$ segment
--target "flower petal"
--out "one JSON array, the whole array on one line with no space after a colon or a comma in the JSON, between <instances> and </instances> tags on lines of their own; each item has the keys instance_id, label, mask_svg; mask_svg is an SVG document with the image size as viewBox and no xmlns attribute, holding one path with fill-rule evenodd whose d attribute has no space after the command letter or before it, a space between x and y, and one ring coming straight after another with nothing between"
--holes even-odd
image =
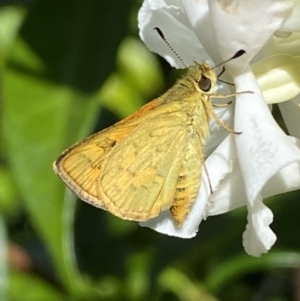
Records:
<instances>
[{"instance_id":1,"label":"flower petal","mask_svg":"<svg viewBox=\"0 0 300 301\"><path fill-rule=\"evenodd\" d=\"M245 230L243 234L243 245L245 250L248 254L253 256L258 257L263 253L265 253L272 247L276 240L276 236L272 230L269 227L273 220L273 214L271 210L265 206L262 202L261 196L258 196L252 206L248 207L248 223Z\"/></svg>"},{"instance_id":2,"label":"flower petal","mask_svg":"<svg viewBox=\"0 0 300 301\"><path fill-rule=\"evenodd\" d=\"M275 240L275 236L268 227L272 220L273 216L270 210L262 204L260 192L267 183L278 173L284 168L294 163L300 164L300 149L287 137L274 120L263 98L253 74L250 71L234 79L237 86L242 90L247 88L256 94L242 94L237 96L235 120L235 126L241 130L242 134L235 137L239 161L245 185L248 201L248 223L244 236L244 243L246 251L253 256L258 256L263 252L267 251ZM297 179L300 173L291 176ZM249 240L254 238L254 243Z\"/></svg>"},{"instance_id":3,"label":"flower petal","mask_svg":"<svg viewBox=\"0 0 300 301\"><path fill-rule=\"evenodd\" d=\"M174 5L167 5L164 1L154 0L145 0L138 14L138 21L141 38L149 49L165 58L171 65L179 68L183 68L185 67L171 49L166 44L154 29L156 27L160 28L168 42L172 47L183 59L187 66L195 65L195 62L207 60L211 62L211 59L204 49L193 30L189 26L189 22L185 13L179 1L174 1Z\"/></svg>"},{"instance_id":4,"label":"flower petal","mask_svg":"<svg viewBox=\"0 0 300 301\"><path fill-rule=\"evenodd\" d=\"M217 45L219 45L219 50L223 60L231 56L240 49L246 50L247 54L247 60L243 59L236 60L235 64L237 69L241 71L246 68L249 62L256 54L267 42L276 30L280 28L286 17L290 14L294 4L292 0L283 1L281 0L270 0L262 1L258 0L246 1L224 1L212 0L208 2Z\"/></svg>"},{"instance_id":5,"label":"flower petal","mask_svg":"<svg viewBox=\"0 0 300 301\"><path fill-rule=\"evenodd\" d=\"M185 11L191 27L196 34L199 40L203 46L206 51L212 59L213 61L217 63L222 61L218 49L216 46L215 38L211 24L211 18L208 4L208 0L197 1L181 0L182 5Z\"/></svg>"},{"instance_id":6,"label":"flower petal","mask_svg":"<svg viewBox=\"0 0 300 301\"><path fill-rule=\"evenodd\" d=\"M264 198L269 197L274 195L291 191L300 189L300 165L296 162L294 162L283 168L273 177L270 179L263 189L261 193Z\"/></svg>"},{"instance_id":7,"label":"flower petal","mask_svg":"<svg viewBox=\"0 0 300 301\"><path fill-rule=\"evenodd\" d=\"M242 94L237 96L235 119L235 127L242 131L241 135L235 136L239 161L246 186L247 195L250 203L254 202L262 189L269 180L272 177L283 168L294 162L300 162L300 151L298 147L292 143L285 133L281 130L273 118L262 96L253 74L249 72L237 78L235 82L242 90L247 88L256 94Z\"/></svg>"},{"instance_id":8,"label":"flower petal","mask_svg":"<svg viewBox=\"0 0 300 301\"><path fill-rule=\"evenodd\" d=\"M289 32L300 31L300 17L299 19L300 13L300 1L298 0L294 0L293 2L293 6L294 5L290 15L288 17L283 24L280 30L284 32Z\"/></svg>"},{"instance_id":9,"label":"flower petal","mask_svg":"<svg viewBox=\"0 0 300 301\"><path fill-rule=\"evenodd\" d=\"M266 102L270 104L288 101L293 98L300 94L300 78L299 74L300 64L300 56L293 56L286 54L279 54L271 57L264 58L253 65L252 68L255 75L262 91Z\"/></svg>"},{"instance_id":10,"label":"flower petal","mask_svg":"<svg viewBox=\"0 0 300 301\"><path fill-rule=\"evenodd\" d=\"M239 207L247 204L247 199L243 181L237 158L234 136L230 134L207 159L206 164L207 166L211 161L212 168L217 170L219 174L218 178L215 179L211 177L211 169L207 169L210 176L213 188L213 196L211 196L205 210L205 216L218 215L232 210ZM213 181L217 181L216 185Z\"/></svg>"},{"instance_id":11,"label":"flower petal","mask_svg":"<svg viewBox=\"0 0 300 301\"><path fill-rule=\"evenodd\" d=\"M236 151L231 151L226 153L226 157L223 159L228 161L228 169L226 174L220 182L218 189L214 191L213 200L207 207L205 215L207 216L216 215L228 212L234 209L247 204L247 196L242 175L237 158ZM269 197L278 194L300 189L300 165L296 162L295 162L283 168L268 181L261 191L263 198ZM213 159L221 149L230 147L231 150L235 149L234 142L234 136L230 134L218 148L210 157L209 159ZM288 137L294 145L295 144L300 150L300 140L293 137ZM215 159L216 166L220 165ZM224 150L221 151L225 154Z\"/></svg>"},{"instance_id":12,"label":"flower petal","mask_svg":"<svg viewBox=\"0 0 300 301\"><path fill-rule=\"evenodd\" d=\"M294 56L299 56L300 42L300 33L296 32L293 32L289 37L281 38L274 36L272 38L269 42L269 43L265 45L263 49L259 54L259 59L264 58L262 57L270 56L278 54L288 54Z\"/></svg>"}]
</instances>

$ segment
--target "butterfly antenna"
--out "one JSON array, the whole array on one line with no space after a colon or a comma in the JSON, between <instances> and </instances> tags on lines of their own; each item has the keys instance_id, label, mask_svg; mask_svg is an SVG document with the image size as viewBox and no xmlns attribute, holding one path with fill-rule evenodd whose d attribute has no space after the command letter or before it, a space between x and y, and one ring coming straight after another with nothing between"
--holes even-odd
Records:
<instances>
[{"instance_id":1,"label":"butterfly antenna","mask_svg":"<svg viewBox=\"0 0 300 301\"><path fill-rule=\"evenodd\" d=\"M188 67L184 61L181 57L170 44L166 38L165 37L163 33L160 28L157 27L153 28L153 29L157 31L160 36L167 45L176 56L187 69Z\"/></svg>"},{"instance_id":2,"label":"butterfly antenna","mask_svg":"<svg viewBox=\"0 0 300 301\"><path fill-rule=\"evenodd\" d=\"M218 64L211 68L212 69L214 69L225 64L230 61L234 59L238 58L247 52L244 50L240 50L238 51L230 58Z\"/></svg>"},{"instance_id":3,"label":"butterfly antenna","mask_svg":"<svg viewBox=\"0 0 300 301\"><path fill-rule=\"evenodd\" d=\"M220 79L220 77L225 71L225 66L223 66L222 70L217 76L217 81L220 82L230 85L234 86L235 85L231 83Z\"/></svg>"}]
</instances>

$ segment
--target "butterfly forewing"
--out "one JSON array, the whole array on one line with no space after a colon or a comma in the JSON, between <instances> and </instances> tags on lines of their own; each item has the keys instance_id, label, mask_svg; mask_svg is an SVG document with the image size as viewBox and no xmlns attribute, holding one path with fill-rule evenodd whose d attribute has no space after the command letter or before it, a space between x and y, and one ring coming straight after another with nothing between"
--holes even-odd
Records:
<instances>
[{"instance_id":1,"label":"butterfly forewing","mask_svg":"<svg viewBox=\"0 0 300 301\"><path fill-rule=\"evenodd\" d=\"M138 126L123 140L114 147L106 158L102 170L98 185L100 198L105 204L109 211L118 216L128 219L143 221L156 216L162 211L170 208L174 199L174 193L177 183L179 174L185 153L188 138L186 128L186 123L187 115L181 111L159 115Z\"/></svg>"},{"instance_id":2,"label":"butterfly forewing","mask_svg":"<svg viewBox=\"0 0 300 301\"><path fill-rule=\"evenodd\" d=\"M105 206L98 197L97 186L102 164L105 157L110 151L116 142L124 138L133 127L120 128L118 129L114 129L110 128L94 135L75 145L63 153L55 163L54 168L57 173L70 188L81 198L85 201L89 202L98 207L105 208ZM107 134L111 131L110 135Z\"/></svg>"},{"instance_id":3,"label":"butterfly forewing","mask_svg":"<svg viewBox=\"0 0 300 301\"><path fill-rule=\"evenodd\" d=\"M138 125L144 120L143 113L146 111L150 111L149 118L151 118L151 112L161 105L165 98L162 96L145 105L139 110L125 119L106 129L89 137L66 150L54 163L54 171L58 174L71 190L72 190L83 200L101 208L105 208L105 206L99 198L97 190L98 181L103 161L106 155L109 153L116 143L123 139Z\"/></svg>"},{"instance_id":4,"label":"butterfly forewing","mask_svg":"<svg viewBox=\"0 0 300 301\"><path fill-rule=\"evenodd\" d=\"M54 164L54 169L56 172L68 186L72 190L83 200L101 208L106 209L107 205L111 206L111 202L106 198L104 202L99 194L99 186L101 186L100 176L103 166L103 162L113 149L138 126L146 125L148 121L158 116L162 116L167 113L170 114L174 111L180 111L180 105L171 106L164 103L165 95L144 106L137 112L116 124L76 144L64 152L57 160ZM120 161L117 157L116 160L109 163L118 165ZM134 157L127 156L127 160L132 160ZM145 111L147 111L147 117L143 116ZM125 140L125 145L130 144ZM131 207L134 207L132 202ZM129 149L128 147L127 154Z\"/></svg>"}]
</instances>

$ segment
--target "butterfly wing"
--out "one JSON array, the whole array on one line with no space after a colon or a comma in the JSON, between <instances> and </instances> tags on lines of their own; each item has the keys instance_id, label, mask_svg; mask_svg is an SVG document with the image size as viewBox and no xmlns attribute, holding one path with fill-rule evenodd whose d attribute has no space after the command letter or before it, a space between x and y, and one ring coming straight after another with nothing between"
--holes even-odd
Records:
<instances>
[{"instance_id":1,"label":"butterfly wing","mask_svg":"<svg viewBox=\"0 0 300 301\"><path fill-rule=\"evenodd\" d=\"M184 126L186 124L183 114L177 114L173 113L171 117L164 115L157 116L147 122L142 124L130 133L126 138L116 145L106 158L103 164L98 184L98 191L100 197L110 212L122 218L141 221L146 220L157 215L163 210L170 208L173 202L174 194L182 161L183 152L186 144L186 138Z\"/></svg>"},{"instance_id":2,"label":"butterfly wing","mask_svg":"<svg viewBox=\"0 0 300 301\"><path fill-rule=\"evenodd\" d=\"M176 206L171 210L177 222L181 224L199 188L199 182L201 174L201 161L197 151L198 147L191 138L190 128L187 124L188 116L180 103L175 104L165 103L163 97L158 99L141 108L139 111L113 126L94 135L75 145L63 153L54 164L55 171L71 189L83 200L97 207L108 210L115 215L125 219L144 221L156 216L162 211L171 208L174 202ZM182 203L185 208L185 213L181 214ZM192 157L194 164L190 161Z\"/></svg>"},{"instance_id":3,"label":"butterfly wing","mask_svg":"<svg viewBox=\"0 0 300 301\"><path fill-rule=\"evenodd\" d=\"M181 168L179 175L178 180L176 187L176 192L174 197L174 201L170 209L173 217L179 226L183 224L189 211L191 206L194 202L196 198L199 191L202 171L202 165L204 161L203 153L202 149L203 149L202 141L197 134L195 138L190 138L187 144L184 155L184 163Z\"/></svg>"},{"instance_id":4,"label":"butterfly wing","mask_svg":"<svg viewBox=\"0 0 300 301\"><path fill-rule=\"evenodd\" d=\"M119 129L113 133L115 134L108 136L106 131L94 135L68 149L60 156L54 164L54 170L68 186L74 192L83 200L93 204L95 206L105 209L105 207L97 195L96 187L103 161L106 155L110 151L114 144L125 136L131 129L127 128L125 129Z\"/></svg>"},{"instance_id":5,"label":"butterfly wing","mask_svg":"<svg viewBox=\"0 0 300 301\"><path fill-rule=\"evenodd\" d=\"M162 211L170 208L174 202L177 189L181 176L180 171L187 171L182 167L186 164L185 159L191 155L187 153L190 138L187 123L188 118L187 114L180 110L171 113L166 110L165 114L158 115L137 127L123 140L113 148L103 163L98 186L97 185L98 194L107 209L115 215L125 219L140 221L145 221L156 216ZM197 183L193 186L196 190L193 196L193 201L199 188L199 183L201 168L198 170L199 164L195 163L192 181ZM199 163L200 158L192 157ZM195 152L193 146L190 151Z\"/></svg>"},{"instance_id":6,"label":"butterfly wing","mask_svg":"<svg viewBox=\"0 0 300 301\"><path fill-rule=\"evenodd\" d=\"M123 139L136 127L145 119L145 112L149 112L149 119L157 107L158 109L164 101L164 96L162 96L145 105L139 110L125 119L106 129L93 135L74 145L68 149L54 162L53 166L54 170L61 178L71 190L77 194L79 198L99 208L105 209L105 206L99 198L97 190L96 190L98 183L97 183L105 156L110 152L114 145Z\"/></svg>"}]
</instances>

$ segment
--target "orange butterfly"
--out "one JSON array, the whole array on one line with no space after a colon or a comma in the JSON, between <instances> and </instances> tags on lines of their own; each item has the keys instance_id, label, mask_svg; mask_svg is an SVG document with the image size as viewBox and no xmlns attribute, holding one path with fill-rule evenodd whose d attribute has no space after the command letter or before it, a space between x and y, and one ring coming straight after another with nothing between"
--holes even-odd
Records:
<instances>
[{"instance_id":1,"label":"orange butterfly","mask_svg":"<svg viewBox=\"0 0 300 301\"><path fill-rule=\"evenodd\" d=\"M209 133L209 121L212 116L217 123L233 133L237 133L225 125L218 117L214 111L211 97L225 98L233 95L215 95L214 90L217 79L215 71L204 62L188 68L186 75L177 81L174 86L158 98L145 105L135 113L110 127L95 134L76 144L64 152L54 164L54 170L72 191L76 193L81 199L97 207L107 210L120 218L137 221L146 221L159 215L162 211L170 209L177 224L182 225L199 191L202 168L204 161L203 145ZM231 59L238 57L246 52L240 50Z\"/></svg>"}]
</instances>

